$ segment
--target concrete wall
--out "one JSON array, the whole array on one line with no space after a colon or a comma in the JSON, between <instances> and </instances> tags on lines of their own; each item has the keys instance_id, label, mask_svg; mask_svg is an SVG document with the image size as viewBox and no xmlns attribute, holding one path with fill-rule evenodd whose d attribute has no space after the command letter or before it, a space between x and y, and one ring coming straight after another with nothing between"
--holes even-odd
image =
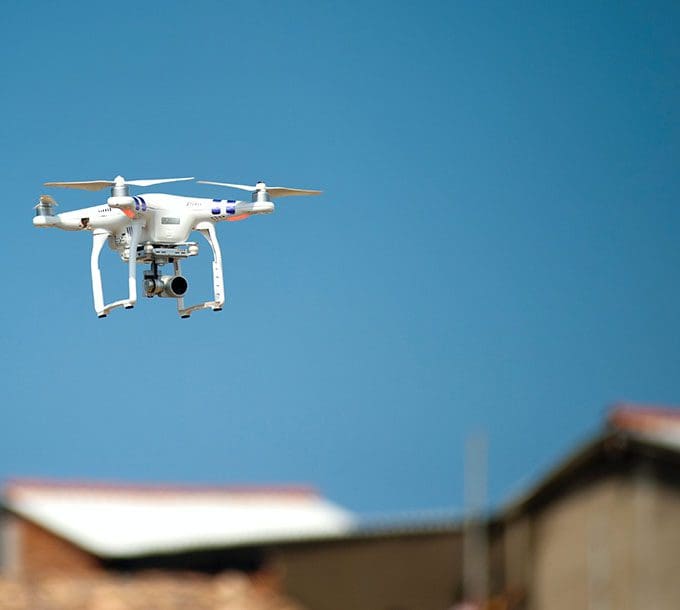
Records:
<instances>
[{"instance_id":1,"label":"concrete wall","mask_svg":"<svg viewBox=\"0 0 680 610\"><path fill-rule=\"evenodd\" d=\"M621 464L595 476L582 476L563 487L555 497L538 508L521 513L507 523L504 534L505 558L505 590L524 593L525 602L520 606L529 610L648 610L677 610L680 606L680 479L673 469L642 460Z\"/></svg>"},{"instance_id":2,"label":"concrete wall","mask_svg":"<svg viewBox=\"0 0 680 610\"><path fill-rule=\"evenodd\" d=\"M632 495L633 541L632 578L634 610L650 609L667 610L680 608L680 482L677 467L653 470L642 465L635 473Z\"/></svg>"},{"instance_id":3,"label":"concrete wall","mask_svg":"<svg viewBox=\"0 0 680 610\"><path fill-rule=\"evenodd\" d=\"M281 573L283 589L308 607L317 610L446 610L459 597L461 589L461 535L448 532L416 535L386 536L304 545L297 545L279 549L274 558L276 568Z\"/></svg>"},{"instance_id":4,"label":"concrete wall","mask_svg":"<svg viewBox=\"0 0 680 610\"><path fill-rule=\"evenodd\" d=\"M531 609L567 610L575 608L592 609L630 610L631 548L631 488L627 479L612 476L574 489L547 507L535 518L532 528L532 573L529 597Z\"/></svg>"},{"instance_id":5,"label":"concrete wall","mask_svg":"<svg viewBox=\"0 0 680 610\"><path fill-rule=\"evenodd\" d=\"M512 592L517 599L524 599L530 587L532 575L532 521L528 515L521 515L507 524L501 544L503 551L504 583L501 587L501 591Z\"/></svg>"}]
</instances>

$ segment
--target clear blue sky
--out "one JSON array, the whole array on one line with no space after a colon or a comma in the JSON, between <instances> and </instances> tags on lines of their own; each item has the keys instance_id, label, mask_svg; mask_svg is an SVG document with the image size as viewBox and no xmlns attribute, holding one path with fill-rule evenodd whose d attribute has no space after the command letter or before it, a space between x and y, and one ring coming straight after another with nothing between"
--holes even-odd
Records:
<instances>
[{"instance_id":1,"label":"clear blue sky","mask_svg":"<svg viewBox=\"0 0 680 610\"><path fill-rule=\"evenodd\" d=\"M676 2L526 3L488 2L248 2L5 3L0 24L5 296L0 313L2 333L0 475L214 483L308 482L351 510L370 513L432 508L461 508L464 438L482 429L489 433L491 500L501 503L600 426L606 404L619 400L680 404L680 10ZM219 226L229 300L222 314L202 313L188 321L177 318L172 301L153 299L99 321L93 311L88 263L92 235L33 229L32 209L47 180L109 179L119 173L131 178L182 176L324 189L323 198L282 199L275 215ZM209 291L209 257L204 246L190 268L191 292L198 298ZM112 299L125 290L125 267L107 251L104 286ZM103 201L107 194L52 190L62 211ZM167 192L226 197L235 192L186 183L168 186Z\"/></svg>"}]
</instances>

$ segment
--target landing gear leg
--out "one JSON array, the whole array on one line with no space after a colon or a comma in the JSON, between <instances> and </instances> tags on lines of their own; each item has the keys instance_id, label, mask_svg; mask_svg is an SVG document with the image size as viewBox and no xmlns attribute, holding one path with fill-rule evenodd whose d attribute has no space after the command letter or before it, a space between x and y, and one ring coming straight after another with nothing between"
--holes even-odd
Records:
<instances>
[{"instance_id":1,"label":"landing gear leg","mask_svg":"<svg viewBox=\"0 0 680 610\"><path fill-rule=\"evenodd\" d=\"M223 282L223 269L222 265L221 252L213 222L202 222L195 227L205 238L211 247L213 254L212 271L213 269L213 282L214 300L201 303L184 308L184 298L177 298L179 316L183 318L188 318L193 311L204 309L211 309L214 311L221 311L225 301ZM179 262L176 258L174 264L175 274L181 274Z\"/></svg>"},{"instance_id":2,"label":"landing gear leg","mask_svg":"<svg viewBox=\"0 0 680 610\"><path fill-rule=\"evenodd\" d=\"M94 305L95 310L99 318L106 317L111 310L121 306L127 309L133 308L137 301L136 278L136 269L137 249L142 227L140 221L133 221L132 226L132 233L129 251L128 278L129 295L127 299L122 299L106 305L104 304L102 280L99 265L99 258L103 247L111 233L101 230L95 230L93 234L93 245L91 257L91 269Z\"/></svg>"}]
</instances>

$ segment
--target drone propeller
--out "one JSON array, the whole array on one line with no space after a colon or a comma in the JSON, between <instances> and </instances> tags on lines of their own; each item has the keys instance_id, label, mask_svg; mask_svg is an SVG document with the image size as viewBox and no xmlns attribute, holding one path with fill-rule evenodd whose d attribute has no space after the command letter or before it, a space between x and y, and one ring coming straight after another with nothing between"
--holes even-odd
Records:
<instances>
[{"instance_id":1,"label":"drone propeller","mask_svg":"<svg viewBox=\"0 0 680 610\"><path fill-rule=\"evenodd\" d=\"M107 187L124 187L131 186L146 187L163 183L192 180L194 177L180 178L157 179L141 180L125 180L122 176L118 176L113 180L78 181L72 182L46 182L44 186L79 189L91 191L96 191L101 190Z\"/></svg>"},{"instance_id":2,"label":"drone propeller","mask_svg":"<svg viewBox=\"0 0 680 610\"><path fill-rule=\"evenodd\" d=\"M199 183L212 185L223 186L248 191L254 193L263 193L268 194L274 198L296 195L317 195L322 193L322 191L316 190L302 189L283 187L270 187L261 181L257 182L255 186L199 180Z\"/></svg>"},{"instance_id":3,"label":"drone propeller","mask_svg":"<svg viewBox=\"0 0 680 610\"><path fill-rule=\"evenodd\" d=\"M53 206L57 206L58 204L57 203L51 196L47 195L41 195L39 199L39 203L35 206L33 207L38 208L39 206L48 207Z\"/></svg>"}]
</instances>

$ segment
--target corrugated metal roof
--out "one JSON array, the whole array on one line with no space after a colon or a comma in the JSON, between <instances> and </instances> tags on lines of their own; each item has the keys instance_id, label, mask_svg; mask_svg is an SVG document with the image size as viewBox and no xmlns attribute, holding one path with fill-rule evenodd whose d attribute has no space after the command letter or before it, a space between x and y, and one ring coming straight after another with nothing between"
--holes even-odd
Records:
<instances>
[{"instance_id":1,"label":"corrugated metal roof","mask_svg":"<svg viewBox=\"0 0 680 610\"><path fill-rule=\"evenodd\" d=\"M423 535L431 533L444 533L460 531L465 520L465 516L462 510L442 509L422 509L417 510L375 514L367 514L363 515L354 537L385 537L411 535Z\"/></svg>"},{"instance_id":2,"label":"corrugated metal roof","mask_svg":"<svg viewBox=\"0 0 680 610\"><path fill-rule=\"evenodd\" d=\"M269 543L344 535L354 530L355 520L350 513L318 495L308 488L245 487L229 488L198 488L171 486L126 486L25 481L12 481L7 488L5 505L11 510L84 549L102 557L128 557L194 549Z\"/></svg>"}]
</instances>

